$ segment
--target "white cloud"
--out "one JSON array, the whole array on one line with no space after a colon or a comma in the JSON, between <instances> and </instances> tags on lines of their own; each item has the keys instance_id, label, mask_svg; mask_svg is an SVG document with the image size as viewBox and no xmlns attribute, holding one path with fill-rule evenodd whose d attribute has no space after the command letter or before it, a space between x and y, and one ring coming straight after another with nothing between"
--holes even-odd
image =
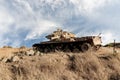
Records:
<instances>
[{"instance_id":1,"label":"white cloud","mask_svg":"<svg viewBox=\"0 0 120 80\"><path fill-rule=\"evenodd\" d=\"M103 36L102 34L102 40L105 42L101 43L104 45L109 42L113 42L114 40L114 35L110 32L105 32Z\"/></svg>"},{"instance_id":2,"label":"white cloud","mask_svg":"<svg viewBox=\"0 0 120 80\"><path fill-rule=\"evenodd\" d=\"M7 34L10 30L11 29L10 24L11 26L14 22L14 20L12 16L10 16L8 12L2 8L1 7L0 14L0 46L3 45L7 45L8 44L10 40L8 38L4 38L5 34Z\"/></svg>"},{"instance_id":3,"label":"white cloud","mask_svg":"<svg viewBox=\"0 0 120 80\"><path fill-rule=\"evenodd\" d=\"M85 13L85 14L89 14L92 13L93 14L95 12L97 12L95 11L101 8L109 5L118 3L120 1L118 0L113 0L115 1L111 0L98 0L100 1L96 0L70 0L70 2L74 4L76 7L76 9L77 7L79 11Z\"/></svg>"},{"instance_id":4,"label":"white cloud","mask_svg":"<svg viewBox=\"0 0 120 80\"><path fill-rule=\"evenodd\" d=\"M21 6L25 9L22 10L28 10L25 12L28 12L32 14L33 13L34 13L29 3L25 0L15 0L16 4L14 5L18 6L16 5L17 3L20 8Z\"/></svg>"},{"instance_id":5,"label":"white cloud","mask_svg":"<svg viewBox=\"0 0 120 80\"><path fill-rule=\"evenodd\" d=\"M5 0L0 0L0 29L1 35L0 33L1 39L0 38L1 43L0 46L9 44L14 46L21 45L22 41L25 40L29 40L37 38L51 31L57 27L61 27L77 33L77 35L96 34L100 33L101 32L103 33L104 41L104 43L108 43L107 42L112 40L113 39L112 37L117 38L115 37L120 37L120 36L115 36L116 32L119 33L120 25L119 20L120 22L120 10L119 12L120 6L120 1L118 0L93 0L47 0L34 0L36 1L28 0L9 0L9 2ZM16 43L11 43L14 41ZM12 35L10 34L11 32L12 34Z\"/></svg>"},{"instance_id":6,"label":"white cloud","mask_svg":"<svg viewBox=\"0 0 120 80\"><path fill-rule=\"evenodd\" d=\"M53 22L45 20L39 20L41 21L36 24L37 27L34 27L26 37L25 40L37 38L35 37L39 37L39 35L42 35L44 33L49 33L49 31L56 28L56 26L60 26L59 25Z\"/></svg>"},{"instance_id":7,"label":"white cloud","mask_svg":"<svg viewBox=\"0 0 120 80\"><path fill-rule=\"evenodd\" d=\"M8 26L12 24L14 21L12 17L8 14L9 13L3 10L1 10L0 13L0 27L1 25L0 30L1 33L6 32L6 29L7 31L9 27ZM4 31L4 29L5 29L5 30Z\"/></svg>"},{"instance_id":8,"label":"white cloud","mask_svg":"<svg viewBox=\"0 0 120 80\"><path fill-rule=\"evenodd\" d=\"M113 42L114 39L117 39L117 41L120 41L120 38L119 40L120 35L119 37L116 35L119 34L120 26L119 28L120 24L120 14L119 16L120 12L119 10L120 8L120 1L118 0L98 0L100 1L96 0L71 0L72 3L75 4L76 8L79 8L75 11L78 12L79 9L79 13L83 16L88 20L87 24L89 24L82 30L80 31L83 31L77 34L80 35L80 33L84 34L84 33L88 32L86 33L91 34L93 30L95 31L94 34L102 32L103 42L103 44L111 42ZM92 27L91 25L92 23ZM94 27L95 26L97 27Z\"/></svg>"}]
</instances>

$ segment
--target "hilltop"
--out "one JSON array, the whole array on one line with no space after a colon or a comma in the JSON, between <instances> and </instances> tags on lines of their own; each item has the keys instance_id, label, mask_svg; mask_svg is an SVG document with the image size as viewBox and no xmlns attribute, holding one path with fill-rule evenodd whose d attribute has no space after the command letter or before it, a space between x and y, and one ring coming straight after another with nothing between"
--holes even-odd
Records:
<instances>
[{"instance_id":1,"label":"hilltop","mask_svg":"<svg viewBox=\"0 0 120 80\"><path fill-rule=\"evenodd\" d=\"M1 48L0 51L0 77L1 75L0 80L120 80L120 53L120 49L118 48L116 49L116 53L113 53L112 48L103 47L99 49L101 50L95 51L89 51L85 53L67 53L62 52L46 53L35 52L31 49L33 48Z\"/></svg>"}]
</instances>

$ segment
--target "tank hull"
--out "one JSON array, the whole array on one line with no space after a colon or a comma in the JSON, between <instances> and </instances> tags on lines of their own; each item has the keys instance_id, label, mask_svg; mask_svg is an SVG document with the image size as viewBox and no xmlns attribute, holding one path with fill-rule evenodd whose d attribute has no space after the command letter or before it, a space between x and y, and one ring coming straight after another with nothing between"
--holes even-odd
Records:
<instances>
[{"instance_id":1,"label":"tank hull","mask_svg":"<svg viewBox=\"0 0 120 80\"><path fill-rule=\"evenodd\" d=\"M69 40L55 41L48 41L39 43L33 44L34 49L39 51L42 52L53 52L57 51L70 52L77 52L75 51L79 52L82 51L83 52L87 51L94 47L95 48L97 49L99 45L100 47L101 43L101 37L95 36L85 36L87 37L82 37L74 38L73 40Z\"/></svg>"}]
</instances>

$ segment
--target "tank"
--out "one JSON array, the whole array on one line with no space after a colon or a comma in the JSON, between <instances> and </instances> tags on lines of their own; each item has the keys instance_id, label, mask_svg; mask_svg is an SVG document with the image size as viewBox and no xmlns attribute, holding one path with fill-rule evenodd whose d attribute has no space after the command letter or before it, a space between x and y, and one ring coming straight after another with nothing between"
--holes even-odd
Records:
<instances>
[{"instance_id":1,"label":"tank","mask_svg":"<svg viewBox=\"0 0 120 80\"><path fill-rule=\"evenodd\" d=\"M98 34L98 36L90 36L80 37L76 37L75 34L74 34L70 32L64 31L62 29L58 29L51 34L46 36L46 39L47 37L48 41L46 41L38 43L33 44L33 48L36 50L40 51L41 52L53 52L57 51L70 52L81 52L79 51L85 52L92 49L96 50L100 48L102 41L101 43L101 38Z\"/></svg>"}]
</instances>

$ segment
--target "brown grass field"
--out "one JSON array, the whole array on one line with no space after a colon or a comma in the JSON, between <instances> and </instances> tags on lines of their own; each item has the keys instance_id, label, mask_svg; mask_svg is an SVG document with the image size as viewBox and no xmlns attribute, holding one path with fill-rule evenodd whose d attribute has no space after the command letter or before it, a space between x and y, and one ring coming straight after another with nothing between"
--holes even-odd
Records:
<instances>
[{"instance_id":1,"label":"brown grass field","mask_svg":"<svg viewBox=\"0 0 120 80\"><path fill-rule=\"evenodd\" d=\"M113 48L102 47L97 51L89 51L85 53L68 53L60 52L44 54L37 56L39 55L26 56L28 55L20 56L18 57L20 57L19 61L11 62L4 62L0 61L0 80L120 80L120 49L116 49L116 53L113 53ZM15 54L13 53L18 53L22 51L26 51L30 49L9 48L1 48L0 51L0 58L13 56Z\"/></svg>"}]
</instances>

